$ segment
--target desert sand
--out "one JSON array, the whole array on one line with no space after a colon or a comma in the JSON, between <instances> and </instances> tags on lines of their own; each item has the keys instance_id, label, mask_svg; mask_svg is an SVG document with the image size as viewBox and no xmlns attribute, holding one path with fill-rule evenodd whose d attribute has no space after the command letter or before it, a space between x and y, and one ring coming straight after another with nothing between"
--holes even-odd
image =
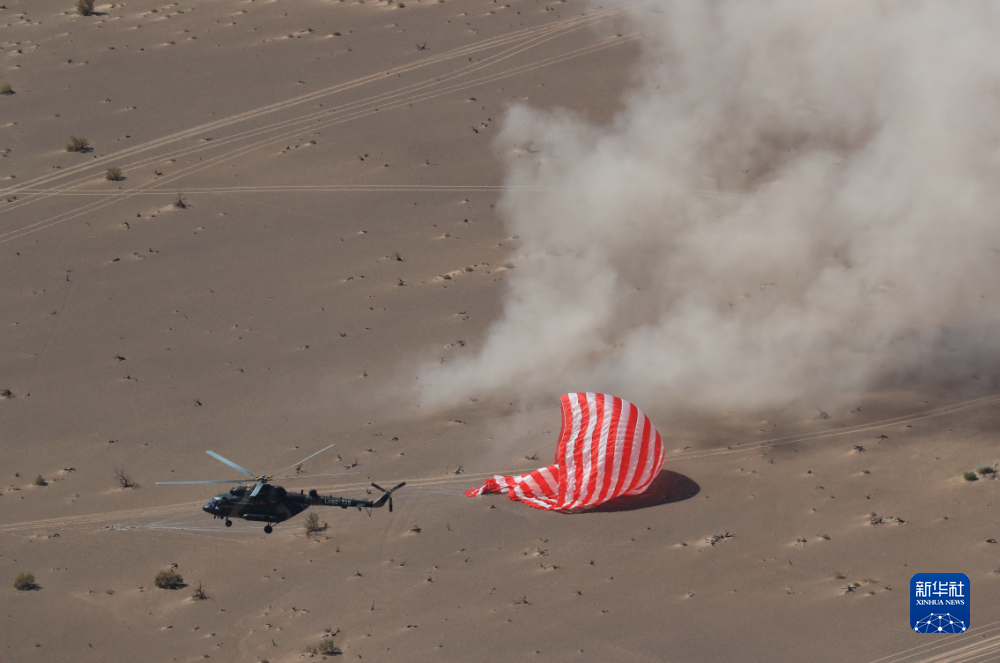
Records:
<instances>
[{"instance_id":1,"label":"desert sand","mask_svg":"<svg viewBox=\"0 0 1000 663\"><path fill-rule=\"evenodd\" d=\"M663 433L668 461L649 494L594 513L567 515L537 511L497 495L471 499L462 494L492 474L532 470L550 461L559 429L558 399L471 398L463 405L428 412L409 396L416 363L474 353L499 315L519 244L495 206L504 186L503 153L528 147L493 142L509 104L522 100L540 108L566 107L600 125L619 111L641 34L623 30L618 9L539 0L264 1L102 4L93 16L78 16L69 0L8 0L0 10L0 78L14 93L0 96L0 276L0 389L10 390L0 402L0 661L295 661L331 634L345 661L467 661L498 657L516 661L986 661L1000 656L997 482L963 480L962 473L995 461L999 398L974 377L948 388L881 387L846 407L692 412L634 398ZM337 446L303 465L306 474L346 473L293 484L347 497L364 497L369 483L409 482L395 497L394 513L313 508L327 528L307 538L300 516L264 535L260 524L238 521L229 529L200 511L214 486L155 486L156 481L229 479L232 472L203 453L211 449L258 473L271 472L334 442ZM920 571L966 572L973 583L973 630L962 636L920 636L908 630L909 576ZM156 589L153 576L175 564L186 588ZM38 589L18 592L10 584L19 571L34 573ZM65 152L70 136L87 137L91 151ZM140 486L119 488L114 469L125 470ZM122 181L104 179L108 166L122 169ZM191 598L200 582L208 599Z\"/></svg>"}]
</instances>

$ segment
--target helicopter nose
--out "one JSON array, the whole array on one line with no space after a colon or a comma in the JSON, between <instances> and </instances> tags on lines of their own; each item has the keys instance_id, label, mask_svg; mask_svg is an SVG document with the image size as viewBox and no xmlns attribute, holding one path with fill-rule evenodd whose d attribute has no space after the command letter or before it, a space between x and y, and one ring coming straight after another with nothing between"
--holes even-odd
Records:
<instances>
[{"instance_id":1,"label":"helicopter nose","mask_svg":"<svg viewBox=\"0 0 1000 663\"><path fill-rule=\"evenodd\" d=\"M203 511L208 512L206 513L214 514L216 506L215 499L211 500L202 507Z\"/></svg>"}]
</instances>

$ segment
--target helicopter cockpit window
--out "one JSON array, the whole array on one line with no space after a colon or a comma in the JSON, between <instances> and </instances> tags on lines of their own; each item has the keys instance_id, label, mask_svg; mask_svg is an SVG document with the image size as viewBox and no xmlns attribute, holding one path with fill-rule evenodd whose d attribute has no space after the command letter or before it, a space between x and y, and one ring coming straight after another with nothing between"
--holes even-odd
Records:
<instances>
[{"instance_id":1,"label":"helicopter cockpit window","mask_svg":"<svg viewBox=\"0 0 1000 663\"><path fill-rule=\"evenodd\" d=\"M230 494L241 497L246 491L246 486L238 486L234 487L230 490Z\"/></svg>"}]
</instances>

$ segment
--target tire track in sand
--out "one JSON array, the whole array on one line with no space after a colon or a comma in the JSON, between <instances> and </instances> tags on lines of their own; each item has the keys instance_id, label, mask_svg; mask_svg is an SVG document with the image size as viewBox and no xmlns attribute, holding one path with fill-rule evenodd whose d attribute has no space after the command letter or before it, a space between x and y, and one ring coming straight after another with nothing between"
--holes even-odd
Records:
<instances>
[{"instance_id":1,"label":"tire track in sand","mask_svg":"<svg viewBox=\"0 0 1000 663\"><path fill-rule=\"evenodd\" d=\"M908 415L891 418L858 426L752 443L736 447L670 455L665 457L665 463L686 460L696 460L713 456L744 452L770 445L808 442L852 433L878 429L967 411L1000 403L1000 395L975 399ZM0 525L0 533L12 532L33 529L66 527L172 514L199 507L203 501L179 503L157 507L133 509L55 518ZM430 477L422 479L379 479L385 483L396 483L405 480L408 486L417 487L444 485L468 482L492 477L498 474L510 474L525 473L524 469L508 471L497 471L473 474L464 474L452 477ZM322 491L346 491L369 487L369 481L316 487ZM880 659L871 663L890 663L889 659Z\"/></svg>"},{"instance_id":2,"label":"tire track in sand","mask_svg":"<svg viewBox=\"0 0 1000 663\"><path fill-rule=\"evenodd\" d=\"M628 6L645 4L646 0L641 0L617 8L599 11L579 17L568 18L545 25L527 28L454 49L385 71L372 74L273 104L218 120L103 156L93 161L35 178L1 189L0 194L10 195L67 177L81 171L98 171L108 163L119 162L124 158L166 146L193 137L329 96L390 77L454 59L520 42L527 43L554 34L559 35L582 26L620 16ZM181 156L213 147L200 145L175 152L153 156L142 161L119 164L120 168L136 168L175 156ZM410 88L425 85L431 78L402 88L352 103L354 104L377 101L386 95L397 94ZM444 77L452 77L483 67L483 60L476 64L463 66ZM29 201L0 209L0 215L18 208ZM254 129L286 124L293 119ZM498 56L494 55L485 59L486 64ZM308 116L315 117L316 111ZM88 180L98 175L91 175Z\"/></svg>"},{"instance_id":3,"label":"tire track in sand","mask_svg":"<svg viewBox=\"0 0 1000 663\"><path fill-rule=\"evenodd\" d=\"M301 133L305 127L297 127L292 130L269 138L264 142L256 142L179 170L167 177L151 181L106 202L98 202L0 234L0 244L34 232L76 218L152 188L161 187L179 179L257 149L261 149L282 142ZM437 86L450 77L442 76L424 84L417 84L415 95L391 102L389 106L380 103L381 110L391 110L477 85L501 79L640 38L643 33L635 33L625 37L585 47L543 60L460 83L438 90L422 91ZM257 137L292 124L310 122L317 115L325 115L334 111L325 111L297 120L291 120L268 127L262 127L225 139L215 141L210 145L201 145L188 149L194 151L213 149L221 145ZM591 24L572 26L552 35L504 52L475 66L475 71L518 54L540 44ZM364 108L346 116L342 115L309 125L310 129L323 128L367 116L379 111L374 102L364 100L357 105L368 104L368 108ZM89 177L79 181L76 185L69 184L62 187L78 187L93 181ZM47 194L40 194L43 199Z\"/></svg>"}]
</instances>

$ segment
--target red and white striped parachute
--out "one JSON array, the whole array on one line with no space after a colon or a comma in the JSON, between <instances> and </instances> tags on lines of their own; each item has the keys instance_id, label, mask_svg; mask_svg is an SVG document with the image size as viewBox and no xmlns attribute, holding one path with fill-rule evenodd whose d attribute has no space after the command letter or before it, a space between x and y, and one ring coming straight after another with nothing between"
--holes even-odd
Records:
<instances>
[{"instance_id":1,"label":"red and white striped parachute","mask_svg":"<svg viewBox=\"0 0 1000 663\"><path fill-rule=\"evenodd\" d=\"M572 511L593 507L621 495L636 495L645 491L659 472L663 464L664 454L660 436L646 416L631 403L612 395L589 393L574 393L561 396L562 424L554 464L521 476L496 476L481 487L467 491L466 495L472 497L491 492L495 493L506 492L510 499L523 502L535 508L547 510Z\"/></svg>"}]
</instances>

